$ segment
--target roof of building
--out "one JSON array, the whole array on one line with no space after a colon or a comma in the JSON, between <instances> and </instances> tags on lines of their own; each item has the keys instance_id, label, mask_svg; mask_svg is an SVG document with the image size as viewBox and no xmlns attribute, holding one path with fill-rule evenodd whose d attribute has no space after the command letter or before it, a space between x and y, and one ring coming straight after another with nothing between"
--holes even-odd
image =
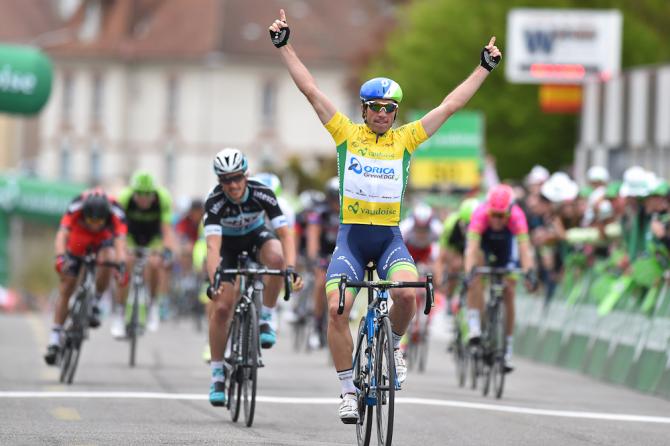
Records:
<instances>
[{"instance_id":1,"label":"roof of building","mask_svg":"<svg viewBox=\"0 0 670 446\"><path fill-rule=\"evenodd\" d=\"M47 33L56 30L63 25L55 8L55 3L48 0L3 0L1 5L0 22L0 42L5 43L17 43L24 44L37 43L45 37Z\"/></svg>"},{"instance_id":2,"label":"roof of building","mask_svg":"<svg viewBox=\"0 0 670 446\"><path fill-rule=\"evenodd\" d=\"M136 60L178 58L197 59L216 54L251 57L273 57L276 51L269 41L267 28L277 16L280 8L285 8L291 31L291 41L305 60L335 61L354 58L357 52L376 42L375 24L388 17L388 0L178 0L84 0L66 24L68 40L43 46L50 54L65 57L118 57ZM23 0L12 0L14 4Z\"/></svg>"}]
</instances>

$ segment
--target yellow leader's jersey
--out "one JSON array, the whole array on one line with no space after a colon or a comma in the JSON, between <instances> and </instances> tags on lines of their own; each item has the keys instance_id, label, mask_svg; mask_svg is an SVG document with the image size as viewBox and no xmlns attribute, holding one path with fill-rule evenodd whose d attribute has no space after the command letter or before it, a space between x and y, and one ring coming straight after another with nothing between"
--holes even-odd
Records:
<instances>
[{"instance_id":1,"label":"yellow leader's jersey","mask_svg":"<svg viewBox=\"0 0 670 446\"><path fill-rule=\"evenodd\" d=\"M411 156L415 149L429 137L420 121L415 121L395 129L391 129L381 136L376 135L364 124L356 124L338 111L325 126L335 141L337 148L338 172L340 184L340 221L345 224L364 224L388 226L399 225L401 206L408 178Z\"/></svg>"}]
</instances>

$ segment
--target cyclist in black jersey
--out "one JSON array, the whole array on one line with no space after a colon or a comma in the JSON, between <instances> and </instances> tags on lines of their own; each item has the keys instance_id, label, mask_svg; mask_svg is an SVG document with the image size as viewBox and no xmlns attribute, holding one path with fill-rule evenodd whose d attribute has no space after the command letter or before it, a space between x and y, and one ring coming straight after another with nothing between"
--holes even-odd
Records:
<instances>
[{"instance_id":1,"label":"cyclist in black jersey","mask_svg":"<svg viewBox=\"0 0 670 446\"><path fill-rule=\"evenodd\" d=\"M269 268L293 270L296 258L293 234L272 190L260 182L247 179L248 161L238 149L227 148L220 151L214 159L214 171L218 178L218 185L211 190L205 202L204 228L207 246L206 266L210 283L214 283L214 276L220 263L224 268L236 268L238 254L245 250L253 258ZM235 276L223 275L220 287L212 292L212 307L209 314L209 339L210 343L212 380L209 397L210 403L215 406L224 406L226 401L223 360L229 326L235 301ZM282 276L271 276L266 279L260 321L260 340L262 348L270 348L276 341L273 313L283 281ZM299 290L302 286L302 279L293 273L293 288ZM275 233L264 225L266 215Z\"/></svg>"}]
</instances>

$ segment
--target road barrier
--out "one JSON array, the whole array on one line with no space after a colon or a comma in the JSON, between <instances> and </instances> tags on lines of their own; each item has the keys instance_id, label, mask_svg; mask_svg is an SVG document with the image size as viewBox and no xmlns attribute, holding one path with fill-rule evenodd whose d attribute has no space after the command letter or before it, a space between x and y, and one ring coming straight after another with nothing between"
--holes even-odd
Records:
<instances>
[{"instance_id":1,"label":"road barrier","mask_svg":"<svg viewBox=\"0 0 670 446\"><path fill-rule=\"evenodd\" d=\"M546 306L541 298L521 293L517 296L515 351L520 355L542 362L581 372L601 380L625 386L644 392L670 398L670 270L655 269L644 263L650 259L642 259L638 265L634 264L630 275L611 272L605 260L590 267L571 265L551 302Z\"/></svg>"}]
</instances>

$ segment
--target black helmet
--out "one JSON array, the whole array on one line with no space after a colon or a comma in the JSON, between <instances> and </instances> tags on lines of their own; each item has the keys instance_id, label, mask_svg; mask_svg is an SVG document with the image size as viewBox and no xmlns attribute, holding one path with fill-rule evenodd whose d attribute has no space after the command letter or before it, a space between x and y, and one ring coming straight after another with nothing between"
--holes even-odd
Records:
<instances>
[{"instance_id":1,"label":"black helmet","mask_svg":"<svg viewBox=\"0 0 670 446\"><path fill-rule=\"evenodd\" d=\"M111 212L109 200L102 190L93 190L87 194L84 200L82 210L82 215L87 218L107 220Z\"/></svg>"}]
</instances>

